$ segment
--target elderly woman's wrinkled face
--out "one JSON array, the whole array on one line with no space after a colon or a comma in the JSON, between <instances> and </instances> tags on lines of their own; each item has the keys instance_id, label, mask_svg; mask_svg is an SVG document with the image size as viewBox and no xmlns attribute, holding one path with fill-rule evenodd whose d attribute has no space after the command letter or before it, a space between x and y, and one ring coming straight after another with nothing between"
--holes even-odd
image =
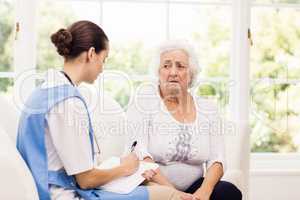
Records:
<instances>
[{"instance_id":1,"label":"elderly woman's wrinkled face","mask_svg":"<svg viewBox=\"0 0 300 200\"><path fill-rule=\"evenodd\" d=\"M189 66L189 59L188 55L185 51L181 50L173 50L162 53L160 59L159 78L161 90L166 94L169 95L174 95L178 94L183 91L184 92L186 92L188 88L189 84L191 80L191 76Z\"/></svg>"}]
</instances>

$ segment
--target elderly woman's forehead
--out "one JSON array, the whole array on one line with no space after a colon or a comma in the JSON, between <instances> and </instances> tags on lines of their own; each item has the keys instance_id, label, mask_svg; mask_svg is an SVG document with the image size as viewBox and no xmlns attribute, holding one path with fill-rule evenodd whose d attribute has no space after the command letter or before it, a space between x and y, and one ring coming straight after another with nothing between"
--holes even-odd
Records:
<instances>
[{"instance_id":1,"label":"elderly woman's forehead","mask_svg":"<svg viewBox=\"0 0 300 200\"><path fill-rule=\"evenodd\" d=\"M189 56L187 52L185 50L181 49L171 49L173 50L169 50L162 52L161 52L160 56L161 60L162 58L171 57L187 58L189 58Z\"/></svg>"}]
</instances>

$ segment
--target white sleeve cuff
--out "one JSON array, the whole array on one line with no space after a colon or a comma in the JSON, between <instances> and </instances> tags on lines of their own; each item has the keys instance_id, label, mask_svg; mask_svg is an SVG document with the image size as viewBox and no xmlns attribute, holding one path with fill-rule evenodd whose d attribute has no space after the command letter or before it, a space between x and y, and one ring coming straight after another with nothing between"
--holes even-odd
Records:
<instances>
[{"instance_id":1,"label":"white sleeve cuff","mask_svg":"<svg viewBox=\"0 0 300 200\"><path fill-rule=\"evenodd\" d=\"M144 150L140 149L136 149L134 152L136 153L139 159L139 160L143 160L147 157L150 157L153 161L153 158L151 154Z\"/></svg>"}]
</instances>

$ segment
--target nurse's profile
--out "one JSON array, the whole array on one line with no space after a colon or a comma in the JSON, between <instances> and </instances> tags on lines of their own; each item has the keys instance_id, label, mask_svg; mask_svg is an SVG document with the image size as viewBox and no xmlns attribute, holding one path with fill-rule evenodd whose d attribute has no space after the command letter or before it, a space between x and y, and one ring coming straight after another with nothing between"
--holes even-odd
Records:
<instances>
[{"instance_id":1,"label":"nurse's profile","mask_svg":"<svg viewBox=\"0 0 300 200\"><path fill-rule=\"evenodd\" d=\"M51 36L52 43L56 46L58 54L64 57L63 71L51 70L47 71L45 82L34 91L26 102L22 114L19 124L17 143L17 147L30 170L32 174L36 184L40 200L48 200L52 199L63 200L77 199L94 200L123 200L174 199L180 199L178 192L173 189L161 186L139 186L132 192L126 195L122 195L101 190L96 188L102 185L120 177L130 175L136 171L139 162L137 156L133 153L125 157L120 166L106 170L95 169L94 152L93 131L90 118L85 101L76 87L83 82L92 83L102 71L104 62L108 55L109 51L109 42L108 38L102 29L97 25L88 21L77 21L68 28L59 30ZM86 127L82 122L88 122Z\"/></svg>"}]
</instances>

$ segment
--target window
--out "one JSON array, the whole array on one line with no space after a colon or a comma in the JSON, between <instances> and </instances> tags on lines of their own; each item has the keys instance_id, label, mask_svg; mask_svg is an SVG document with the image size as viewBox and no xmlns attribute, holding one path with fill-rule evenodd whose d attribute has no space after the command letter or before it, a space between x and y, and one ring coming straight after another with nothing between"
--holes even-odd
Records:
<instances>
[{"instance_id":1,"label":"window","mask_svg":"<svg viewBox=\"0 0 300 200\"><path fill-rule=\"evenodd\" d=\"M207 98L215 99L218 103L224 114L226 114L226 110L228 105L228 97L230 58L232 27L232 10L230 4L226 5L214 4L208 5L170 4L170 38L182 38L190 40L190 41L196 49L199 58L201 70L198 87L196 90L198 95L204 96Z\"/></svg>"},{"instance_id":2,"label":"window","mask_svg":"<svg viewBox=\"0 0 300 200\"><path fill-rule=\"evenodd\" d=\"M14 34L14 23L15 25L14 16L14 4L13 0L0 0L0 45L0 93L9 93L11 89L11 87L13 83L12 78L13 78L11 73L13 70L13 44L15 35Z\"/></svg>"},{"instance_id":3,"label":"window","mask_svg":"<svg viewBox=\"0 0 300 200\"><path fill-rule=\"evenodd\" d=\"M89 20L95 23L99 24L100 20L100 3L96 1L40 1L37 8L38 12L37 23L38 34L37 49L37 69L41 71L51 68L61 68L64 60L57 55L55 48L50 39L51 35L59 29L59 28L66 27L75 21L80 20Z\"/></svg>"},{"instance_id":4,"label":"window","mask_svg":"<svg viewBox=\"0 0 300 200\"><path fill-rule=\"evenodd\" d=\"M195 46L203 68L203 77L217 77L220 79L208 80L201 79L201 82L206 82L200 88L196 88L198 94L217 99L226 104L227 90L226 79L228 76L228 72L230 56L231 16L231 10L229 4L225 6L215 2L205 3L205 4L200 1L192 1L189 3L180 3L171 1L168 3L164 1L130 2L123 3L117 2L109 3L104 1L103 12L103 26L111 38L112 44L112 50L110 58L107 65L107 69L115 69L123 71L134 77L142 76L148 74L151 60L151 50L162 41L169 39L189 39ZM125 89L121 87L118 89L112 87L107 89L114 93L124 94ZM141 83L146 82L139 78L138 79L132 78L134 89ZM222 13L222 15L215 17L212 16L212 11ZM116 12L123 18L114 17ZM218 30L220 34L212 34ZM217 56L213 52L219 52ZM123 98L121 99L126 100L130 97ZM126 106L126 102L121 103Z\"/></svg>"},{"instance_id":5,"label":"window","mask_svg":"<svg viewBox=\"0 0 300 200\"><path fill-rule=\"evenodd\" d=\"M111 43L111 53L107 65L107 69L120 70L128 74L133 75L137 74L144 75L148 72L151 56L151 48L166 38L166 10L164 4L154 3L118 2L110 2L108 1L103 3L103 27L110 39Z\"/></svg>"},{"instance_id":6,"label":"window","mask_svg":"<svg viewBox=\"0 0 300 200\"><path fill-rule=\"evenodd\" d=\"M290 152L300 152L300 127L299 123L300 115L299 109L300 99L300 47L300 8L299 10L300 1L296 0L279 0L275 1L265 0L257 0L252 9L252 22L251 27L253 35L254 44L251 50L251 85L252 83L251 98L252 105L251 114L251 124L252 128L251 143L253 152L279 152L283 153Z\"/></svg>"},{"instance_id":7,"label":"window","mask_svg":"<svg viewBox=\"0 0 300 200\"><path fill-rule=\"evenodd\" d=\"M166 39L173 39L184 38L190 40L196 48L202 69L199 79L200 87L194 88L197 94L219 101L223 114L229 114L229 94L231 87L231 77L233 73L230 60L239 56L245 58L232 48L243 48L235 46L239 40L234 33L242 29L233 16L238 12L236 8L239 1L223 0L125 0L114 1L106 0L71 0L51 1L36 1L38 14L35 23L37 30L37 56L33 52L32 58L36 59L36 68L40 71L44 71L49 68L62 68L63 60L56 54L54 46L50 42L50 35L61 27L65 27L74 21L87 19L101 25L110 39L111 50L110 57L107 61L105 72L102 76L105 92L109 93L126 109L132 89L152 79L148 74L152 50L160 42ZM251 73L251 111L250 115L252 131L251 142L253 152L299 152L300 137L299 116L299 96L300 60L299 43L300 27L299 16L300 0L252 0L251 9L251 29L253 44L251 48ZM3 90L9 90L13 76L13 69L11 64L6 65L0 53L0 83L5 86ZM10 24L11 34L5 38L12 46L14 37L13 33L14 25L13 14L15 9L11 6L9 13L6 17L11 16L11 22L5 18L0 19L0 23ZM4 12L3 5L13 5L12 0L1 0L0 12ZM5 53L11 57L6 57L8 63L12 63L12 53ZM241 69L243 65L236 62L234 67ZM2 37L3 32L1 27L0 32ZM241 19L245 22L249 19ZM7 50L12 51L11 47ZM234 98L239 95L235 94Z\"/></svg>"},{"instance_id":8,"label":"window","mask_svg":"<svg viewBox=\"0 0 300 200\"><path fill-rule=\"evenodd\" d=\"M158 1L154 0L144 1L90 1L70 1L44 1L39 3L38 10L38 35L37 68L43 71L48 68L61 67L63 62L57 55L54 47L50 41L50 35L61 27L65 27L73 21L78 20L87 19L101 25L106 32L110 40L110 55L105 66L105 72L102 76L105 81L103 82L105 91L110 93L125 109L130 97L130 88L135 88L140 84L150 80L151 78L148 74L151 61L152 50L161 42L167 39L189 39L195 46L201 62L202 71L201 86L196 89L197 93L218 100L224 109L228 104L228 81L229 69L232 21L231 8L230 1L191 1L187 2L173 1ZM220 13L220 15L212 14L216 12ZM131 78L128 82L128 74ZM114 87L117 83L119 87Z\"/></svg>"}]
</instances>

